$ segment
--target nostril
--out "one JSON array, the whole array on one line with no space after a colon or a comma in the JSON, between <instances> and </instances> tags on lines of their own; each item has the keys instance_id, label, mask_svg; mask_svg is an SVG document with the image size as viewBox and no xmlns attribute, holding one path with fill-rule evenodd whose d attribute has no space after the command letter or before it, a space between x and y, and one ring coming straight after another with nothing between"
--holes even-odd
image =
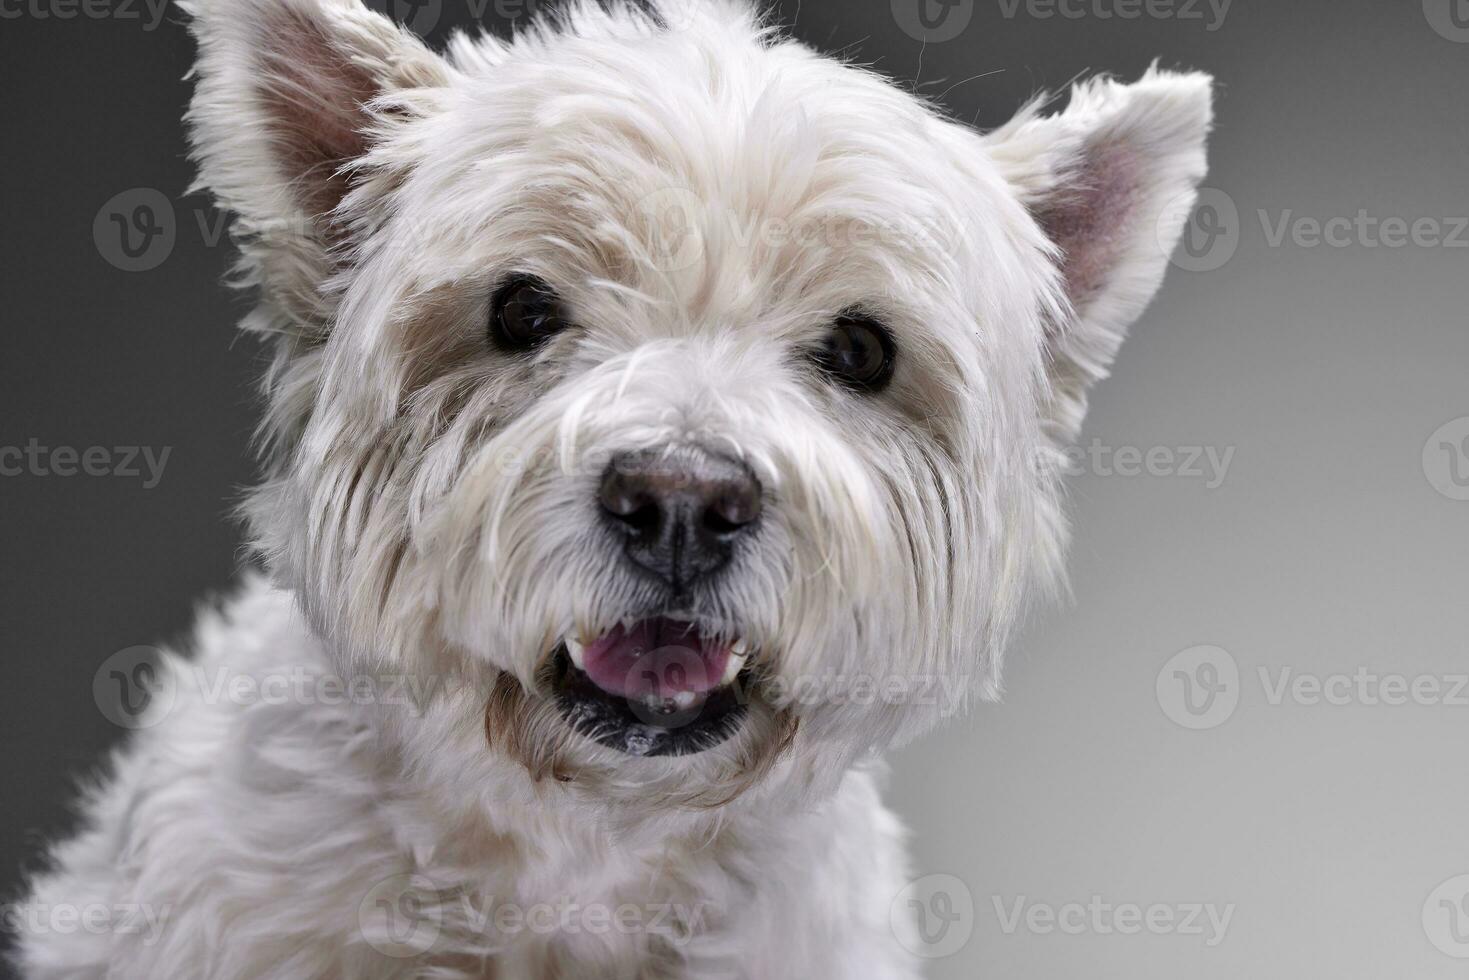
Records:
<instances>
[{"instance_id":1,"label":"nostril","mask_svg":"<svg viewBox=\"0 0 1469 980\"><path fill-rule=\"evenodd\" d=\"M639 480L612 471L603 482L598 498L604 513L625 525L631 530L643 533L655 531L661 520L661 508L657 499Z\"/></svg>"},{"instance_id":2,"label":"nostril","mask_svg":"<svg viewBox=\"0 0 1469 980\"><path fill-rule=\"evenodd\" d=\"M619 520L627 525L632 529L640 533L652 533L656 532L661 522L661 509L656 502L648 500L628 511L618 513L614 515Z\"/></svg>"},{"instance_id":3,"label":"nostril","mask_svg":"<svg viewBox=\"0 0 1469 980\"><path fill-rule=\"evenodd\" d=\"M742 530L755 521L760 511L759 493L751 486L737 486L729 489L711 502L704 512L703 523L706 530L719 535L730 535Z\"/></svg>"}]
</instances>

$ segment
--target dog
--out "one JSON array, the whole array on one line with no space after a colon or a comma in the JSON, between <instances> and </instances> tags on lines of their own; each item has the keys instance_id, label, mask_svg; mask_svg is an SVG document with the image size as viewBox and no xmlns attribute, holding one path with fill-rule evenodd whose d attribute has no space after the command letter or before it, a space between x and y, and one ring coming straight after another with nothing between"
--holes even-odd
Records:
<instances>
[{"instance_id":1,"label":"dog","mask_svg":"<svg viewBox=\"0 0 1469 980\"><path fill-rule=\"evenodd\" d=\"M1100 76L1076 84L1064 109L1037 98L1000 129L978 133L882 77L789 40L741 0L573 3L506 39L457 34L441 54L355 0L186 0L199 51L187 120L200 182L233 217L239 283L258 298L242 325L267 345L261 479L243 506L260 571L200 617L189 653L165 655L145 720L83 803L84 826L31 882L15 956L28 978L861 978L916 978L922 951L899 897L908 882L902 825L881 801L882 754L970 703L998 696L1005 643L1032 600L1056 589L1067 535L1059 481L1093 384L1106 374L1127 329L1156 294L1205 170L1213 101L1209 76L1152 69L1131 85ZM66 907L100 926L62 930L46 912Z\"/></svg>"}]
</instances>

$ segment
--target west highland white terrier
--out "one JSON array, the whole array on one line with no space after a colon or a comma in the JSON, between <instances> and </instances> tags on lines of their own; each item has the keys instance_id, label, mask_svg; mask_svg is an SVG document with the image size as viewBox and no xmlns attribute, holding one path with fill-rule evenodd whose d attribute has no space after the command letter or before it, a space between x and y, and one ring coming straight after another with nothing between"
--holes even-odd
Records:
<instances>
[{"instance_id":1,"label":"west highland white terrier","mask_svg":"<svg viewBox=\"0 0 1469 980\"><path fill-rule=\"evenodd\" d=\"M175 980L289 978L912 978L919 974L911 923L891 912L907 881L902 827L880 800L878 751L923 732L967 699L997 695L1002 649L1027 601L1057 579L1066 533L1057 484L1088 396L1160 282L1203 175L1211 79L1153 69L1135 83L1083 81L1058 113L1037 100L1001 129L980 134L878 76L790 41L737 0L576 3L505 40L457 35L442 54L354 0L188 0L199 51L189 121L200 181L233 216L241 282L259 293L244 328L268 340L262 480L245 507L264 574L201 618L191 652L164 658L145 723L84 803L85 829L57 848L22 909L19 960L28 977ZM62 930L43 912L66 907L102 926Z\"/></svg>"}]
</instances>

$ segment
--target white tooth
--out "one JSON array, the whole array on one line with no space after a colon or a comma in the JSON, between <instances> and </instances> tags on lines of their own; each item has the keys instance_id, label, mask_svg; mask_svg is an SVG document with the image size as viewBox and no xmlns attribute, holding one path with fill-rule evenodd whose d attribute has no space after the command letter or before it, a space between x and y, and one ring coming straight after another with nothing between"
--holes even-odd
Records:
<instances>
[{"instance_id":1,"label":"white tooth","mask_svg":"<svg viewBox=\"0 0 1469 980\"><path fill-rule=\"evenodd\" d=\"M748 648L748 642L745 638L741 638L734 643L731 648L732 652L735 656L743 658L747 654Z\"/></svg>"},{"instance_id":2,"label":"white tooth","mask_svg":"<svg viewBox=\"0 0 1469 980\"><path fill-rule=\"evenodd\" d=\"M733 682L743 667L746 661L746 656L736 652L732 652L728 659L723 677L720 683L723 685Z\"/></svg>"},{"instance_id":3,"label":"white tooth","mask_svg":"<svg viewBox=\"0 0 1469 980\"><path fill-rule=\"evenodd\" d=\"M692 706L696 699L695 692L685 690L676 693L673 699L676 705L681 709L686 709Z\"/></svg>"},{"instance_id":4,"label":"white tooth","mask_svg":"<svg viewBox=\"0 0 1469 980\"><path fill-rule=\"evenodd\" d=\"M571 660L578 669L584 670L584 657L585 649L582 643L569 635L563 639Z\"/></svg>"}]
</instances>

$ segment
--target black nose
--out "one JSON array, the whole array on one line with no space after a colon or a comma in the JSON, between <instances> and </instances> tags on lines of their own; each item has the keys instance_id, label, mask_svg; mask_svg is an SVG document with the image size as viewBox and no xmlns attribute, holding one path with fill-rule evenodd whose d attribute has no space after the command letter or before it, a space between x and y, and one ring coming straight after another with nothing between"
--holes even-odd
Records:
<instances>
[{"instance_id":1,"label":"black nose","mask_svg":"<svg viewBox=\"0 0 1469 980\"><path fill-rule=\"evenodd\" d=\"M753 528L761 511L761 486L749 468L738 461L690 447L622 454L613 459L601 482L598 498L613 527L626 538L626 553L632 562L668 583L675 592L681 592L688 584L723 567L730 560L735 542Z\"/></svg>"}]
</instances>

